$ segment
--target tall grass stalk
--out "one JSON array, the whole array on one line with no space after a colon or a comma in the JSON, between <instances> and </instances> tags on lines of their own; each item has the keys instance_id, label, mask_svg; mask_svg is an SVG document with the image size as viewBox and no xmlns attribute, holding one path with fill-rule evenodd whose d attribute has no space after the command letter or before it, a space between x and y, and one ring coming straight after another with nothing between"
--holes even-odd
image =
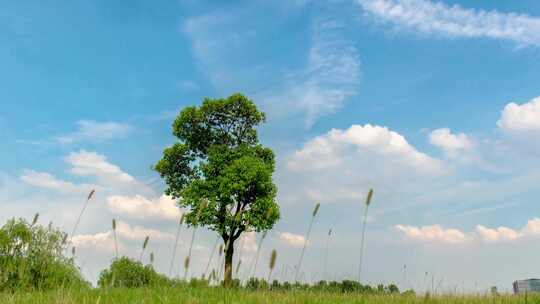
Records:
<instances>
[{"instance_id":1,"label":"tall grass stalk","mask_svg":"<svg viewBox=\"0 0 540 304\"><path fill-rule=\"evenodd\" d=\"M317 203L312 213L312 215L309 226L308 231L307 231L303 247L301 253L300 259L296 269L295 280L295 282L297 282L303 260L303 259L309 238L311 233L312 227L314 220L315 219L320 207L320 203Z\"/></svg>"},{"instance_id":2,"label":"tall grass stalk","mask_svg":"<svg viewBox=\"0 0 540 304\"><path fill-rule=\"evenodd\" d=\"M224 246L222 245L220 245L218 252L219 252L218 265L218 279L221 279L224 274L223 269L224 271L225 256L224 252L225 254Z\"/></svg>"},{"instance_id":3,"label":"tall grass stalk","mask_svg":"<svg viewBox=\"0 0 540 304\"><path fill-rule=\"evenodd\" d=\"M254 277L255 275L258 262L263 242L266 237L267 233L267 231L264 231L262 235L258 245L257 248L255 260L252 262L253 268L250 267L250 272L248 273L248 278L247 278L248 280L250 276L249 274L251 274L251 277ZM251 273L251 268L254 271L252 272Z\"/></svg>"},{"instance_id":4,"label":"tall grass stalk","mask_svg":"<svg viewBox=\"0 0 540 304\"><path fill-rule=\"evenodd\" d=\"M218 235L215 242L214 243L207 265L203 274L203 279L207 277L206 276L209 270L210 265L213 259L214 254L215 256L215 251L220 238L219 235Z\"/></svg>"},{"instance_id":5,"label":"tall grass stalk","mask_svg":"<svg viewBox=\"0 0 540 304\"><path fill-rule=\"evenodd\" d=\"M272 273L274 269L277 257L277 251L274 249L271 254L269 265L269 273L267 281L270 285Z\"/></svg>"},{"instance_id":6,"label":"tall grass stalk","mask_svg":"<svg viewBox=\"0 0 540 304\"><path fill-rule=\"evenodd\" d=\"M142 262L142 258L145 250L148 244L149 240L149 236L146 236L144 241L143 244L142 249L140 255L139 261Z\"/></svg>"},{"instance_id":7,"label":"tall grass stalk","mask_svg":"<svg viewBox=\"0 0 540 304\"><path fill-rule=\"evenodd\" d=\"M363 259L364 251L365 235L367 219L369 206L370 205L373 194L373 189L370 189L367 195L366 201L365 204L365 210L363 220L360 251L359 268L358 277L358 281L361 282L362 268Z\"/></svg>"},{"instance_id":8,"label":"tall grass stalk","mask_svg":"<svg viewBox=\"0 0 540 304\"><path fill-rule=\"evenodd\" d=\"M326 280L327 272L327 263L328 259L329 245L332 234L332 229L329 229L328 233L327 238L325 249L324 264L324 270L323 275L325 280Z\"/></svg>"},{"instance_id":9,"label":"tall grass stalk","mask_svg":"<svg viewBox=\"0 0 540 304\"><path fill-rule=\"evenodd\" d=\"M171 277L173 268L174 266L174 262L176 259L176 254L179 240L181 232L183 226L184 218L185 214L182 214L179 221L177 232L175 238L174 248L173 249L172 256L169 269L169 277Z\"/></svg>"},{"instance_id":10,"label":"tall grass stalk","mask_svg":"<svg viewBox=\"0 0 540 304\"><path fill-rule=\"evenodd\" d=\"M238 257L238 261L237 266L235 270L235 273L237 277L242 263L242 257L245 241L245 237L243 237L240 242L240 248Z\"/></svg>"},{"instance_id":11,"label":"tall grass stalk","mask_svg":"<svg viewBox=\"0 0 540 304\"><path fill-rule=\"evenodd\" d=\"M96 189L92 190L91 191L88 195L81 211L76 221L70 237L70 242L71 240L75 234L82 217L85 211L90 200L91 200L95 193L95 190Z\"/></svg>"},{"instance_id":12,"label":"tall grass stalk","mask_svg":"<svg viewBox=\"0 0 540 304\"><path fill-rule=\"evenodd\" d=\"M184 266L185 266L184 280L187 280L187 278L190 262L191 260L192 250L196 234L198 221L201 215L204 210L208 205L208 201L204 201L199 205L194 222L193 233L192 231L192 236L188 253L188 255L185 260Z\"/></svg>"},{"instance_id":13,"label":"tall grass stalk","mask_svg":"<svg viewBox=\"0 0 540 304\"><path fill-rule=\"evenodd\" d=\"M39 217L39 213L36 213L34 216L33 221L32 219L31 227L32 227L37 224Z\"/></svg>"},{"instance_id":14,"label":"tall grass stalk","mask_svg":"<svg viewBox=\"0 0 540 304\"><path fill-rule=\"evenodd\" d=\"M118 251L118 246L116 230L116 219L112 219L113 236L114 240L115 248L115 254L117 260L119 256Z\"/></svg>"}]
</instances>

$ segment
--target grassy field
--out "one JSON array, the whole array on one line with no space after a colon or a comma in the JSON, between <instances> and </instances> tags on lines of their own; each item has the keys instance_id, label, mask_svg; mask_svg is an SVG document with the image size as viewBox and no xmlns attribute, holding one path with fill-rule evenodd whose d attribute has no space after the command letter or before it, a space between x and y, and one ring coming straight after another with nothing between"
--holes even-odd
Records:
<instances>
[{"instance_id":1,"label":"grassy field","mask_svg":"<svg viewBox=\"0 0 540 304\"><path fill-rule=\"evenodd\" d=\"M378 304L389 303L403 304L408 303L496 303L540 303L540 296L514 296L510 295L496 296L442 296L430 297L403 295L367 295L320 292L289 291L287 292L232 290L228 290L220 288L212 288L199 287L195 288L158 288L122 289L118 288L105 290L100 289L73 291L75 290L63 290L47 292L19 293L10 294L6 293L0 295L0 303L115 303L240 303L329 303L374 303Z\"/></svg>"}]
</instances>

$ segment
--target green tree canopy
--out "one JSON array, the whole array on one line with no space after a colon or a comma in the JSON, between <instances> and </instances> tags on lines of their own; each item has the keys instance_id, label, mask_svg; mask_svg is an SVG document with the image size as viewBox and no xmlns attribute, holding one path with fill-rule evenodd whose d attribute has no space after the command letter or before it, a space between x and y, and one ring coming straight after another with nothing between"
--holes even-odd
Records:
<instances>
[{"instance_id":1,"label":"green tree canopy","mask_svg":"<svg viewBox=\"0 0 540 304\"><path fill-rule=\"evenodd\" d=\"M23 219L10 219L0 229L0 291L13 290L47 290L64 287L90 287L89 283L84 280L79 270L74 263L73 259L64 256L65 245L64 240L67 235L51 225L44 227L34 222L30 223Z\"/></svg>"},{"instance_id":2,"label":"green tree canopy","mask_svg":"<svg viewBox=\"0 0 540 304\"><path fill-rule=\"evenodd\" d=\"M165 193L179 200L179 206L189 209L185 219L188 224L194 226L204 226L216 232L222 237L225 244L225 282L230 282L232 275L232 264L234 243L244 231L263 231L271 229L280 216L279 207L275 200L277 190L272 178L275 166L275 158L272 150L262 146L259 142L256 127L265 121L265 116L250 99L240 94L235 94L223 99L205 99L200 107L193 106L183 109L173 124L173 134L178 138L178 142L164 150L163 157L155 166L155 170L164 178L167 185Z\"/></svg>"}]
</instances>

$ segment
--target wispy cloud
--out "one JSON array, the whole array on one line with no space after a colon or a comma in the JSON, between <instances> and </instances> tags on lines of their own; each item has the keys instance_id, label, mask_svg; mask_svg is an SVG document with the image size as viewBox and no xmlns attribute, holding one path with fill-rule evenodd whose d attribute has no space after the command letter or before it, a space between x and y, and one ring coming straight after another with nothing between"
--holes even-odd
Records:
<instances>
[{"instance_id":1,"label":"wispy cloud","mask_svg":"<svg viewBox=\"0 0 540 304\"><path fill-rule=\"evenodd\" d=\"M361 75L360 71L361 63L358 51L352 43L343 36L341 24L333 19L314 22L312 37L312 44L309 50L305 69L289 74L285 85L280 93L267 97L269 104L278 104L288 100L291 101L291 107L287 107L288 111L295 108L305 113L305 124L308 129L320 118L326 115L333 114L342 108L348 99L358 93Z\"/></svg>"},{"instance_id":2,"label":"wispy cloud","mask_svg":"<svg viewBox=\"0 0 540 304\"><path fill-rule=\"evenodd\" d=\"M132 129L130 125L124 123L114 122L99 122L91 120L81 120L77 122L77 130L74 132L56 137L57 142L64 144L70 144L83 141L97 142L101 142L126 136Z\"/></svg>"},{"instance_id":3,"label":"wispy cloud","mask_svg":"<svg viewBox=\"0 0 540 304\"><path fill-rule=\"evenodd\" d=\"M310 45L305 56L306 60L303 65L296 69L292 69L288 66L276 67L266 60L253 62L249 61L256 45L261 45L257 39L264 36L265 30L260 21L250 19L252 11L248 9L242 9L209 14L188 19L182 29L192 39L192 50L199 63L215 87L227 92L247 87L247 93L255 96L256 100L261 102L268 113L276 117L300 113L304 115L306 128L310 128L321 117L337 112L353 96L358 92L361 75L360 71L361 65L359 53L354 44L344 36L344 25L332 18L318 18L312 22ZM278 49L275 54L280 54L284 50ZM232 69L237 72L231 74Z\"/></svg>"},{"instance_id":4,"label":"wispy cloud","mask_svg":"<svg viewBox=\"0 0 540 304\"><path fill-rule=\"evenodd\" d=\"M489 11L478 9L470 9L457 5L448 5L440 1L418 0L357 0L363 10L378 20L403 28L423 34L451 37L500 39L512 41L521 46L533 45L540 46L540 18L514 13L503 13L495 10Z\"/></svg>"}]
</instances>

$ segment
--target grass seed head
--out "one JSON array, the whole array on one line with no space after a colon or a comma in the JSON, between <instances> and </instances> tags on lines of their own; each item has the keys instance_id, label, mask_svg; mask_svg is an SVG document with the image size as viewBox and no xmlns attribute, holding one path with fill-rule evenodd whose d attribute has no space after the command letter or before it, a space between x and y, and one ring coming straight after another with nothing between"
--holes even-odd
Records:
<instances>
[{"instance_id":1,"label":"grass seed head","mask_svg":"<svg viewBox=\"0 0 540 304\"><path fill-rule=\"evenodd\" d=\"M183 213L180 218L180 220L179 224L181 225L185 222L184 221L185 214Z\"/></svg>"},{"instance_id":2,"label":"grass seed head","mask_svg":"<svg viewBox=\"0 0 540 304\"><path fill-rule=\"evenodd\" d=\"M91 191L88 195L87 200L89 200L93 197L95 193L95 189L91 190Z\"/></svg>"},{"instance_id":3,"label":"grass seed head","mask_svg":"<svg viewBox=\"0 0 540 304\"><path fill-rule=\"evenodd\" d=\"M146 249L147 246L149 241L149 236L146 236L146 237L143 244L143 250Z\"/></svg>"},{"instance_id":4,"label":"grass seed head","mask_svg":"<svg viewBox=\"0 0 540 304\"><path fill-rule=\"evenodd\" d=\"M154 262L154 254L152 251L150 254L150 263L153 264Z\"/></svg>"},{"instance_id":5,"label":"grass seed head","mask_svg":"<svg viewBox=\"0 0 540 304\"><path fill-rule=\"evenodd\" d=\"M271 254L271 256L269 266L270 270L273 270L274 269L277 257L277 251L274 249Z\"/></svg>"},{"instance_id":6,"label":"grass seed head","mask_svg":"<svg viewBox=\"0 0 540 304\"><path fill-rule=\"evenodd\" d=\"M370 189L367 196L366 201L366 205L368 206L370 205L373 194L373 189Z\"/></svg>"},{"instance_id":7,"label":"grass seed head","mask_svg":"<svg viewBox=\"0 0 540 304\"><path fill-rule=\"evenodd\" d=\"M188 256L187 255L184 261L184 268L187 269L189 268L190 261L190 257Z\"/></svg>"},{"instance_id":8,"label":"grass seed head","mask_svg":"<svg viewBox=\"0 0 540 304\"><path fill-rule=\"evenodd\" d=\"M113 230L116 230L116 220L114 219L112 219L112 226Z\"/></svg>"},{"instance_id":9,"label":"grass seed head","mask_svg":"<svg viewBox=\"0 0 540 304\"><path fill-rule=\"evenodd\" d=\"M36 213L32 221L32 226L34 226L37 222L39 218L39 213Z\"/></svg>"},{"instance_id":10,"label":"grass seed head","mask_svg":"<svg viewBox=\"0 0 540 304\"><path fill-rule=\"evenodd\" d=\"M320 207L320 203L317 203L313 211L313 212L312 216L314 217L316 216L318 212Z\"/></svg>"}]
</instances>

